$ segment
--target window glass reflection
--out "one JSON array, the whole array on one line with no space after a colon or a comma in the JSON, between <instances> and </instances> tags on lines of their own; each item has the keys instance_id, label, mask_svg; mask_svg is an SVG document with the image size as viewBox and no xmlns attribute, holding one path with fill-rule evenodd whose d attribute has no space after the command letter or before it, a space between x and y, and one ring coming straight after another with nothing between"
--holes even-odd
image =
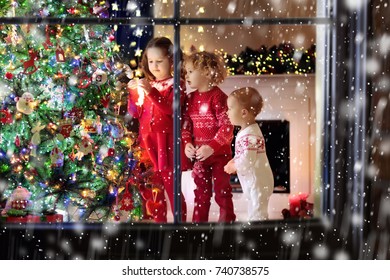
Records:
<instances>
[{"instance_id":1,"label":"window glass reflection","mask_svg":"<svg viewBox=\"0 0 390 280\"><path fill-rule=\"evenodd\" d=\"M304 0L222 0L215 1L201 0L183 0L181 3L181 16L191 18L248 18L249 21L252 18L288 18L311 17L316 17L316 1Z\"/></svg>"}]
</instances>

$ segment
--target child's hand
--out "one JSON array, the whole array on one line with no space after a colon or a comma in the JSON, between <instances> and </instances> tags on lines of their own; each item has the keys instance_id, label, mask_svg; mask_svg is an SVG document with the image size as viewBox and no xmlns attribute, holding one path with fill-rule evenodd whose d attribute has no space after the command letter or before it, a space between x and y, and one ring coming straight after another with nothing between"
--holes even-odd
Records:
<instances>
[{"instance_id":1,"label":"child's hand","mask_svg":"<svg viewBox=\"0 0 390 280\"><path fill-rule=\"evenodd\" d=\"M229 174L233 174L237 172L237 170L234 163L234 159L230 160L224 167L224 171Z\"/></svg>"},{"instance_id":2,"label":"child's hand","mask_svg":"<svg viewBox=\"0 0 390 280\"><path fill-rule=\"evenodd\" d=\"M185 147L185 151L184 149L185 154L187 157L187 158L191 159L191 160L195 158L195 155L196 149L193 145L192 143L187 143Z\"/></svg>"},{"instance_id":3,"label":"child's hand","mask_svg":"<svg viewBox=\"0 0 390 280\"><path fill-rule=\"evenodd\" d=\"M151 86L148 80L146 79L140 79L138 82L138 87L144 91L145 95L148 95L151 90L152 87Z\"/></svg>"},{"instance_id":4,"label":"child's hand","mask_svg":"<svg viewBox=\"0 0 390 280\"><path fill-rule=\"evenodd\" d=\"M204 161L205 160L209 157L214 153L214 151L211 147L207 145L204 145L202 146L196 150L196 159L200 161Z\"/></svg>"},{"instance_id":5,"label":"child's hand","mask_svg":"<svg viewBox=\"0 0 390 280\"><path fill-rule=\"evenodd\" d=\"M127 87L130 89L135 90L133 89L137 89L138 85L138 84L137 80L133 79L134 80L130 80L127 84Z\"/></svg>"}]
</instances>

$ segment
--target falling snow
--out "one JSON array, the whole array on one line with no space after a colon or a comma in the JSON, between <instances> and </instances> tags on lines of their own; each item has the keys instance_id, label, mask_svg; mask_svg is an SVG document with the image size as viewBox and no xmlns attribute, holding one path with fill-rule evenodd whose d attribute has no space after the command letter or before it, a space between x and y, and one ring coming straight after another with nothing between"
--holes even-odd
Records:
<instances>
[{"instance_id":1,"label":"falling snow","mask_svg":"<svg viewBox=\"0 0 390 280\"><path fill-rule=\"evenodd\" d=\"M369 50L358 57L348 56L356 51L353 47L364 45L368 39L365 30L352 30L350 38L342 38L336 47L324 39L314 24L254 24L256 19L316 18L317 5L325 1L291 0L246 1L236 0L217 1L195 0L181 0L181 16L192 18L242 18L242 25L197 24L180 26L180 45L185 53L189 53L192 47L198 50L215 51L234 56L244 51L251 58L250 50L261 50L262 45L269 49L282 43L295 45L292 61L301 63L311 45L317 45L316 70L310 73L288 74L261 73L250 76L231 76L221 87L228 93L242 86L256 86L264 97L264 107L257 119L287 121L289 125L289 145L283 149L283 155L288 152L290 193L309 192L315 207L315 218L283 220L281 209L289 206L289 193L274 193L273 197L280 209L272 205L274 218L266 222L247 222L243 213L237 223L220 225L216 222L219 212L212 200L209 224L170 224L105 222L101 223L17 224L0 224L1 257L12 259L262 259L389 259L388 222L390 215L389 181L390 135L388 124L390 79L387 67L389 63L390 35L383 26L389 10L387 1L374 1L378 21L371 24ZM69 102L76 102L79 95L66 94L66 86L75 87L80 83L77 75L70 75L63 87L50 82L41 85L39 90L51 99L46 103L51 110L59 110L64 95ZM342 0L341 5L340 25L335 28L341 32L356 27L351 22L369 4L368 0ZM4 81L7 70L0 69L0 102L4 111L7 104L16 103L17 92ZM156 18L172 17L173 1L153 1L151 8ZM112 7L113 12L123 9L130 16L141 16L140 1L130 0L122 7L116 1ZM137 39L128 43L134 48L137 59L141 57L143 51L138 44L146 35L145 26L137 26L131 33ZM173 28L157 24L153 30L155 35L173 37ZM38 46L46 41L45 34L33 25L31 29ZM88 44L92 37L90 30L84 29L84 33L75 42ZM109 143L98 147L93 156L103 157L108 154ZM50 10L35 3L34 8L42 18L50 15ZM8 182L0 178L0 199L5 199ZM6 46L7 33L0 40L0 51L6 52L12 46ZM16 150L11 144L0 156L12 157ZM339 51L343 56L340 61L334 61L335 57L328 57L328 51ZM237 61L238 67L258 62L253 59ZM43 166L45 157L30 162ZM22 63L14 58L8 68ZM2 12L7 17L15 16L11 10ZM200 113L208 111L208 106L200 106ZM186 198L190 201L194 191L190 189ZM85 209L73 209L80 217ZM133 118L126 114L123 119L129 123ZM66 221L72 208L63 212ZM237 203L235 211L240 212L241 204ZM54 57L46 63L56 64ZM275 59L279 61L284 57L275 55ZM1 134L0 143L5 140ZM277 142L284 140L280 136Z\"/></svg>"}]
</instances>

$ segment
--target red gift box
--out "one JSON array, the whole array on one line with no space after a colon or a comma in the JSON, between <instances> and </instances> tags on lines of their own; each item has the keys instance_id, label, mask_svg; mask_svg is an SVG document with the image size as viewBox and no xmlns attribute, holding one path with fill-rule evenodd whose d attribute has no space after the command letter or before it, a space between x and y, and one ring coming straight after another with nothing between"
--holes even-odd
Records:
<instances>
[{"instance_id":1,"label":"red gift box","mask_svg":"<svg viewBox=\"0 0 390 280\"><path fill-rule=\"evenodd\" d=\"M62 223L63 221L63 215L59 214L52 214L50 215L44 215L40 216L36 215L16 216L1 216L1 221L7 223L58 223Z\"/></svg>"},{"instance_id":2,"label":"red gift box","mask_svg":"<svg viewBox=\"0 0 390 280\"><path fill-rule=\"evenodd\" d=\"M2 217L6 219L5 220L4 222L9 223L40 223L41 219L41 217L40 216L32 215L27 215L25 216L10 216Z\"/></svg>"},{"instance_id":3,"label":"red gift box","mask_svg":"<svg viewBox=\"0 0 390 280\"><path fill-rule=\"evenodd\" d=\"M63 215L59 214L53 214L49 215L45 215L41 216L41 220L42 222L55 223L62 223L63 221Z\"/></svg>"}]
</instances>

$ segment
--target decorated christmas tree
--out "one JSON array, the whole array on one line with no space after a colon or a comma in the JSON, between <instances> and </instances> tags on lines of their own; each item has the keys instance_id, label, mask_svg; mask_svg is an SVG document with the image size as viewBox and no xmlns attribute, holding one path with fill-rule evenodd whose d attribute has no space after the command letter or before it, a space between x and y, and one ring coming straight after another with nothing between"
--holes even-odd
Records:
<instances>
[{"instance_id":1,"label":"decorated christmas tree","mask_svg":"<svg viewBox=\"0 0 390 280\"><path fill-rule=\"evenodd\" d=\"M5 215L24 215L29 212L43 216L62 211L68 216L68 220L104 221L108 219L123 220L137 220L142 218L141 198L138 191L141 151L137 142L137 129L131 129L131 123L126 117L126 92L118 84L118 74L126 71L128 77L132 78L132 70L120 61L120 47L116 42L114 26L104 25L85 25L77 24L63 25L29 24L16 24L0 26L0 132L0 191ZM109 4L103 1L45 1L45 5L37 6L36 1L20 1L0 0L0 16L73 17L109 17ZM27 201L17 200L10 209L11 194L24 189L31 195Z\"/></svg>"}]
</instances>

